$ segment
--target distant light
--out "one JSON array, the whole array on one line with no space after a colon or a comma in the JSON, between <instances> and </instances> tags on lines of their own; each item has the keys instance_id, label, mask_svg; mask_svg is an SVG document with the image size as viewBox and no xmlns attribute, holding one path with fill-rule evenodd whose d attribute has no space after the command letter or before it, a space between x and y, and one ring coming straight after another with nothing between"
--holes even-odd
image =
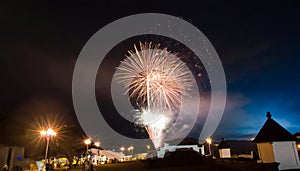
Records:
<instances>
[{"instance_id":1,"label":"distant light","mask_svg":"<svg viewBox=\"0 0 300 171\"><path fill-rule=\"evenodd\" d=\"M297 146L300 150L300 144L299 144Z\"/></svg>"},{"instance_id":2,"label":"distant light","mask_svg":"<svg viewBox=\"0 0 300 171\"><path fill-rule=\"evenodd\" d=\"M57 133L52 129L50 127L47 131L47 135L54 136L56 136Z\"/></svg>"},{"instance_id":3,"label":"distant light","mask_svg":"<svg viewBox=\"0 0 300 171\"><path fill-rule=\"evenodd\" d=\"M91 144L91 142L90 138L86 139L85 138L84 143L87 145Z\"/></svg>"},{"instance_id":4,"label":"distant light","mask_svg":"<svg viewBox=\"0 0 300 171\"><path fill-rule=\"evenodd\" d=\"M47 131L43 130L39 133L43 136L45 136L47 133Z\"/></svg>"},{"instance_id":5,"label":"distant light","mask_svg":"<svg viewBox=\"0 0 300 171\"><path fill-rule=\"evenodd\" d=\"M50 127L47 131L45 130L40 131L40 134L43 136L50 136L48 137L52 136L56 136L57 133L52 129Z\"/></svg>"},{"instance_id":6,"label":"distant light","mask_svg":"<svg viewBox=\"0 0 300 171\"><path fill-rule=\"evenodd\" d=\"M94 143L96 147L100 147L100 142L96 142Z\"/></svg>"},{"instance_id":7,"label":"distant light","mask_svg":"<svg viewBox=\"0 0 300 171\"><path fill-rule=\"evenodd\" d=\"M131 145L128 149L128 151L133 150L135 148L132 146Z\"/></svg>"},{"instance_id":8,"label":"distant light","mask_svg":"<svg viewBox=\"0 0 300 171\"><path fill-rule=\"evenodd\" d=\"M206 141L208 144L212 144L212 138L210 137L206 139Z\"/></svg>"},{"instance_id":9,"label":"distant light","mask_svg":"<svg viewBox=\"0 0 300 171\"><path fill-rule=\"evenodd\" d=\"M122 146L120 149L122 152L125 150L125 147Z\"/></svg>"},{"instance_id":10,"label":"distant light","mask_svg":"<svg viewBox=\"0 0 300 171\"><path fill-rule=\"evenodd\" d=\"M252 138L250 140L252 141L256 138Z\"/></svg>"}]
</instances>

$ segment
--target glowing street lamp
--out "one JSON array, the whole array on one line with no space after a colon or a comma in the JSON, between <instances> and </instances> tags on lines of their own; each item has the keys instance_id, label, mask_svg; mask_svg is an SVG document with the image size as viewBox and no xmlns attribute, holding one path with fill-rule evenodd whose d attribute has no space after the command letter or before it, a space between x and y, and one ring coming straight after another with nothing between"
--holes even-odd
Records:
<instances>
[{"instance_id":1,"label":"glowing street lamp","mask_svg":"<svg viewBox=\"0 0 300 171\"><path fill-rule=\"evenodd\" d=\"M98 158L97 158L97 164L98 164L98 160L100 155L100 158L101 158L101 154L100 154L100 144L102 144L100 142L96 142L94 144L97 147L98 150ZM102 162L100 161L100 162ZM101 160L101 159L100 159Z\"/></svg>"},{"instance_id":2,"label":"glowing street lamp","mask_svg":"<svg viewBox=\"0 0 300 171\"><path fill-rule=\"evenodd\" d=\"M100 147L101 142L100 144L100 142L96 142L94 143L96 147Z\"/></svg>"},{"instance_id":3,"label":"glowing street lamp","mask_svg":"<svg viewBox=\"0 0 300 171\"><path fill-rule=\"evenodd\" d=\"M128 148L129 149L127 150L132 152L132 156L133 154L133 152L134 148L135 147L131 146Z\"/></svg>"},{"instance_id":4,"label":"glowing street lamp","mask_svg":"<svg viewBox=\"0 0 300 171\"><path fill-rule=\"evenodd\" d=\"M91 143L91 140L92 139L88 138L84 140L84 144L85 143L87 147L86 152L86 161L87 161L88 147Z\"/></svg>"},{"instance_id":5,"label":"glowing street lamp","mask_svg":"<svg viewBox=\"0 0 300 171\"><path fill-rule=\"evenodd\" d=\"M151 147L150 146L150 145L145 146L147 147L147 151L149 151Z\"/></svg>"},{"instance_id":6,"label":"glowing street lamp","mask_svg":"<svg viewBox=\"0 0 300 171\"><path fill-rule=\"evenodd\" d=\"M120 148L120 149L122 152L123 153L125 149L125 147L123 146L121 147Z\"/></svg>"},{"instance_id":7,"label":"glowing street lamp","mask_svg":"<svg viewBox=\"0 0 300 171\"><path fill-rule=\"evenodd\" d=\"M209 155L211 155L211 150L212 138L210 137L206 139L207 144L208 142L209 150Z\"/></svg>"},{"instance_id":8,"label":"glowing street lamp","mask_svg":"<svg viewBox=\"0 0 300 171\"><path fill-rule=\"evenodd\" d=\"M46 137L46 145L45 156L44 169L46 169L47 158L48 150L49 146L50 138L55 137L57 133L52 129L50 128L46 129L48 130L44 130L40 131L40 135L43 137Z\"/></svg>"}]
</instances>

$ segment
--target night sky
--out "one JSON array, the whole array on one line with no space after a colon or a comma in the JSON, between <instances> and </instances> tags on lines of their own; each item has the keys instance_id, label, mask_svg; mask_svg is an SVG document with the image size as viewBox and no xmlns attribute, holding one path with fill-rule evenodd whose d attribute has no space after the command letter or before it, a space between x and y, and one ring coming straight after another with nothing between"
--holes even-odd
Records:
<instances>
[{"instance_id":1,"label":"night sky","mask_svg":"<svg viewBox=\"0 0 300 171\"><path fill-rule=\"evenodd\" d=\"M72 76L76 60L82 48L92 35L104 26L115 20L129 15L148 12L163 13L179 17L191 23L201 30L208 38L218 53L225 71L227 82L227 99L226 108L220 124L213 137L219 140L223 137L227 139L249 139L254 137L262 126L266 119L266 112L270 111L275 119L292 133L300 132L300 90L300 50L299 46L300 34L300 1L296 0L292 1L261 2L245 1L241 2L211 1L195 2L181 1L127 1L122 3L113 1L56 1L37 0L20 2L14 1L0 3L0 42L1 80L0 131L6 138L0 137L0 143L13 143L13 135L23 134L44 123L37 123L44 118L58 118L59 124L79 128L72 131L83 137L84 133L75 130L80 130L73 107L72 98Z\"/></svg>"}]
</instances>

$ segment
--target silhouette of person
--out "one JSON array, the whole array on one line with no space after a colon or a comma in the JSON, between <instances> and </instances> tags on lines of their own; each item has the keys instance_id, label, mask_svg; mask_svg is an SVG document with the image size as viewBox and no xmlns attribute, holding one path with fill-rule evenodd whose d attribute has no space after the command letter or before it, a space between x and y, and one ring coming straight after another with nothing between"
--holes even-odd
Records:
<instances>
[{"instance_id":1,"label":"silhouette of person","mask_svg":"<svg viewBox=\"0 0 300 171\"><path fill-rule=\"evenodd\" d=\"M93 163L91 161L89 165L88 171L94 171Z\"/></svg>"}]
</instances>

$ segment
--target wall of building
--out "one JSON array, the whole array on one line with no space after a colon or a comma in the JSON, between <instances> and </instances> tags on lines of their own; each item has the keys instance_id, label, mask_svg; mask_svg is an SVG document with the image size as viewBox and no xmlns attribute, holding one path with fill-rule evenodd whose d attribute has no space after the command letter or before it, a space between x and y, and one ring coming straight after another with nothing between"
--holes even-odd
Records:
<instances>
[{"instance_id":1,"label":"wall of building","mask_svg":"<svg viewBox=\"0 0 300 171\"><path fill-rule=\"evenodd\" d=\"M227 149L219 149L220 158L231 158L231 153L230 148L225 148Z\"/></svg>"},{"instance_id":2,"label":"wall of building","mask_svg":"<svg viewBox=\"0 0 300 171\"><path fill-rule=\"evenodd\" d=\"M257 145L260 158L260 162L263 163L274 163L275 161L274 153L272 144L270 142L266 142L264 143L258 143Z\"/></svg>"},{"instance_id":3,"label":"wall of building","mask_svg":"<svg viewBox=\"0 0 300 171\"><path fill-rule=\"evenodd\" d=\"M24 148L22 147L18 147L14 146L10 147L8 146L0 145L0 166L2 169L4 165L7 164L9 168L9 170L11 170L16 167L21 167L23 166L24 152Z\"/></svg>"},{"instance_id":4,"label":"wall of building","mask_svg":"<svg viewBox=\"0 0 300 171\"><path fill-rule=\"evenodd\" d=\"M0 168L3 168L4 165L7 164L8 161L9 147L5 146L0 144Z\"/></svg>"},{"instance_id":5,"label":"wall of building","mask_svg":"<svg viewBox=\"0 0 300 171\"><path fill-rule=\"evenodd\" d=\"M13 170L16 166L17 167L21 168L23 166L24 154L24 148L22 147L12 146L11 148L10 146L9 163L9 170Z\"/></svg>"},{"instance_id":6,"label":"wall of building","mask_svg":"<svg viewBox=\"0 0 300 171\"><path fill-rule=\"evenodd\" d=\"M170 146L169 144L165 143L166 144L162 147L160 147L160 148L157 152L157 157L159 158L163 158L166 152L173 152L177 150L178 149L192 149L197 152L198 152L203 155L204 155L204 147L203 145L199 147L197 146L199 145L182 145Z\"/></svg>"},{"instance_id":7,"label":"wall of building","mask_svg":"<svg viewBox=\"0 0 300 171\"><path fill-rule=\"evenodd\" d=\"M250 154L239 154L238 156L239 158L243 158L254 159L253 151L252 150Z\"/></svg>"},{"instance_id":8,"label":"wall of building","mask_svg":"<svg viewBox=\"0 0 300 171\"><path fill-rule=\"evenodd\" d=\"M274 142L272 143L274 151L275 161L279 163L279 168L280 170L291 169L299 169L300 167L299 158L298 153L296 147L296 143L293 141L288 141L284 142Z\"/></svg>"}]
</instances>

